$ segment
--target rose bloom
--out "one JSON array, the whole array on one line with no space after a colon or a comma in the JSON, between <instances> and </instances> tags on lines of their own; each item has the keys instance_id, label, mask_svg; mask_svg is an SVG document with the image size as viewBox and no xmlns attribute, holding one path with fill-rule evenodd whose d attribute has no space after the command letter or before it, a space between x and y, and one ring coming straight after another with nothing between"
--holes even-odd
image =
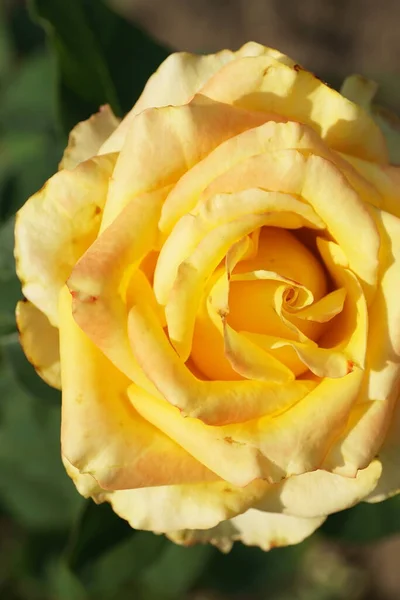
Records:
<instances>
[{"instance_id":1,"label":"rose bloom","mask_svg":"<svg viewBox=\"0 0 400 600\"><path fill-rule=\"evenodd\" d=\"M366 110L339 94L279 52L251 42L236 52L226 50L214 55L172 54L149 80L138 102L120 124L107 106L73 130L58 173L19 210L16 226L16 259L25 298L17 307L17 318L24 352L45 381L62 390L62 458L81 495L106 502L134 527L165 534L178 543L210 542L227 551L235 539L265 549L299 542L314 531L328 515L364 500L375 503L397 492L400 487L399 435L400 309L400 169L390 165L384 135Z\"/></svg>"}]
</instances>

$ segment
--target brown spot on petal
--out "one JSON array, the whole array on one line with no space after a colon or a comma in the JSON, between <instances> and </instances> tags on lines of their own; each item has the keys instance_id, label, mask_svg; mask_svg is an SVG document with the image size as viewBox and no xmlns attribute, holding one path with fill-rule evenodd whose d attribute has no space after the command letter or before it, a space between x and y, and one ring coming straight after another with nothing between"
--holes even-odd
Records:
<instances>
[{"instance_id":1,"label":"brown spot on petal","mask_svg":"<svg viewBox=\"0 0 400 600\"><path fill-rule=\"evenodd\" d=\"M347 364L347 374L352 373L354 369L354 365L355 366L353 361L349 360Z\"/></svg>"},{"instance_id":2,"label":"brown spot on petal","mask_svg":"<svg viewBox=\"0 0 400 600\"><path fill-rule=\"evenodd\" d=\"M74 300L78 300L85 303L93 303L97 301L98 297L97 296L85 294L82 292L74 290L69 290L71 295Z\"/></svg>"}]
</instances>

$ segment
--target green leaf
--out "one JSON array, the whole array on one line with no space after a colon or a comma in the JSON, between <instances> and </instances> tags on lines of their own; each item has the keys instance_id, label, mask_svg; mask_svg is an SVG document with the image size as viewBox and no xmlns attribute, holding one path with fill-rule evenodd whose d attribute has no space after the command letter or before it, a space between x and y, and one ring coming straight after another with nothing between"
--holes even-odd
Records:
<instances>
[{"instance_id":1,"label":"green leaf","mask_svg":"<svg viewBox=\"0 0 400 600\"><path fill-rule=\"evenodd\" d=\"M60 422L60 406L44 402L29 395L19 385L3 360L0 369L0 473L0 501L18 523L33 530L48 531L60 531L69 527L82 501L65 472L61 461L59 436Z\"/></svg>"},{"instance_id":2,"label":"green leaf","mask_svg":"<svg viewBox=\"0 0 400 600\"><path fill-rule=\"evenodd\" d=\"M31 131L41 132L50 125L54 125L56 113L56 96L55 89L56 75L55 64L49 53L41 50L32 54L21 63L7 83L0 98L0 124L3 131L13 132L18 131L25 133L27 129Z\"/></svg>"},{"instance_id":3,"label":"green leaf","mask_svg":"<svg viewBox=\"0 0 400 600\"><path fill-rule=\"evenodd\" d=\"M55 66L48 52L39 51L33 54L20 65L9 79L0 97L0 220L5 220L17 211L31 194L37 191L56 170L62 153L62 141L57 138L56 126Z\"/></svg>"},{"instance_id":4,"label":"green leaf","mask_svg":"<svg viewBox=\"0 0 400 600\"><path fill-rule=\"evenodd\" d=\"M166 537L142 531L132 531L129 538L106 552L86 570L84 576L94 597L106 600L114 598L115 594L122 593L127 588L138 587L144 569L154 563L168 544Z\"/></svg>"},{"instance_id":5,"label":"green leaf","mask_svg":"<svg viewBox=\"0 0 400 600\"><path fill-rule=\"evenodd\" d=\"M11 369L18 384L25 392L41 400L51 401L56 404L60 405L61 401L61 395L59 391L51 387L41 379L33 367L26 358L20 343L18 333L15 332L4 336L0 339L0 345L3 351L7 364Z\"/></svg>"},{"instance_id":6,"label":"green leaf","mask_svg":"<svg viewBox=\"0 0 400 600\"><path fill-rule=\"evenodd\" d=\"M176 600L184 596L194 585L205 570L215 550L209 545L199 545L189 548L179 546L169 542L166 548L158 559L152 563L150 567L145 571L141 579L143 585L149 596L156 596L162 598L169 598Z\"/></svg>"},{"instance_id":7,"label":"green leaf","mask_svg":"<svg viewBox=\"0 0 400 600\"><path fill-rule=\"evenodd\" d=\"M20 284L15 273L15 267L13 254L14 236L14 219L11 219L0 227L0 335L10 333L16 330L15 315L15 307L17 302L21 297L21 293Z\"/></svg>"},{"instance_id":8,"label":"green leaf","mask_svg":"<svg viewBox=\"0 0 400 600\"><path fill-rule=\"evenodd\" d=\"M329 536L352 542L358 542L363 543L378 540L386 536L400 533L400 494L383 502L375 504L361 503L350 509L331 515L322 527L320 531Z\"/></svg>"},{"instance_id":9,"label":"green leaf","mask_svg":"<svg viewBox=\"0 0 400 600\"><path fill-rule=\"evenodd\" d=\"M51 41L53 50L57 60L59 75L59 100L62 124L66 133L79 121L85 119L98 110L99 106L108 102L116 114L121 116L130 109L139 95L146 81L162 60L167 56L167 52L148 39L147 36L125 21L99 0L31 0L30 5L35 16L44 27Z\"/></svg>"},{"instance_id":10,"label":"green leaf","mask_svg":"<svg viewBox=\"0 0 400 600\"><path fill-rule=\"evenodd\" d=\"M60 560L60 561L51 563L48 569L48 576L47 578L51 595L54 600L89 600L88 594L84 587L77 577L72 573L68 566L64 561Z\"/></svg>"},{"instance_id":11,"label":"green leaf","mask_svg":"<svg viewBox=\"0 0 400 600\"><path fill-rule=\"evenodd\" d=\"M13 54L13 49L7 26L5 15L5 8L4 4L0 4L0 85L10 71L12 62Z\"/></svg>"},{"instance_id":12,"label":"green leaf","mask_svg":"<svg viewBox=\"0 0 400 600\"><path fill-rule=\"evenodd\" d=\"M87 500L82 506L81 511L71 531L70 537L66 551L66 559L73 570L83 570L99 558L102 554L118 544L128 539L132 534L132 529L127 522L117 516L107 503L97 505L91 500Z\"/></svg>"}]
</instances>

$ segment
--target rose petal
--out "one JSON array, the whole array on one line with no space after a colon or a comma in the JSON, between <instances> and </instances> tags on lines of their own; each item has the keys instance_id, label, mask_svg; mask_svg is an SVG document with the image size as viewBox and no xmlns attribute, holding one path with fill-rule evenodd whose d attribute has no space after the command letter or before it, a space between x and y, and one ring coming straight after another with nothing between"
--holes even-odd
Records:
<instances>
[{"instance_id":1,"label":"rose petal","mask_svg":"<svg viewBox=\"0 0 400 600\"><path fill-rule=\"evenodd\" d=\"M26 356L37 372L47 384L61 390L60 358L59 347L59 334L58 329L52 326L45 314L38 309L29 301L22 301L17 303L16 314L17 325L20 336L20 341Z\"/></svg>"},{"instance_id":2,"label":"rose petal","mask_svg":"<svg viewBox=\"0 0 400 600\"><path fill-rule=\"evenodd\" d=\"M101 154L121 150L134 118L139 113L151 107L175 106L185 104L196 94L209 78L227 63L238 57L266 55L287 64L293 64L292 60L278 51L253 42L244 44L236 53L229 50L223 50L215 54L205 55L196 55L185 52L173 53L162 63L158 69L149 79L139 99L133 108L124 119L116 131L106 142L100 150Z\"/></svg>"},{"instance_id":3,"label":"rose petal","mask_svg":"<svg viewBox=\"0 0 400 600\"><path fill-rule=\"evenodd\" d=\"M144 419L156 427L176 442L198 461L226 481L236 486L245 486L258 478L265 476L265 469L263 465L263 459L259 452L249 444L238 444L233 437L224 436L224 429L220 427L213 427L206 425L197 419L182 416L177 408L165 401L160 400L140 392L137 387L131 386L128 391L129 397L133 406Z\"/></svg>"},{"instance_id":4,"label":"rose petal","mask_svg":"<svg viewBox=\"0 0 400 600\"><path fill-rule=\"evenodd\" d=\"M338 169L329 160L316 156L309 156L307 163L306 174L302 192L303 198L309 202L316 212L326 224L329 231L346 255L351 269L357 274L360 279L370 286L375 285L377 280L378 256L380 242L377 228L369 211ZM357 223L357 243L354 242L354 223Z\"/></svg>"},{"instance_id":5,"label":"rose petal","mask_svg":"<svg viewBox=\"0 0 400 600\"><path fill-rule=\"evenodd\" d=\"M376 211L376 221L379 227L381 236L381 281L373 303L369 309L369 328L367 349L365 382L360 395L359 404L353 411L347 428L326 459L327 468L334 469L337 473L351 474L368 465L378 452L383 463L385 476L385 463L384 454L380 455L379 449L386 438L395 404L399 397L400 365L400 307L398 299L398 283L400 279L400 223L399 219L383 211ZM392 440L398 435L398 431L392 434ZM390 447L392 442L388 441Z\"/></svg>"},{"instance_id":6,"label":"rose petal","mask_svg":"<svg viewBox=\"0 0 400 600\"><path fill-rule=\"evenodd\" d=\"M130 404L127 394L129 380L117 370L80 329L73 319L71 311L71 296L65 287L60 294L60 340L63 396L62 411L62 454L82 475L91 475L103 489L121 489L215 480L216 476L208 470L180 447L139 415Z\"/></svg>"},{"instance_id":7,"label":"rose petal","mask_svg":"<svg viewBox=\"0 0 400 600\"><path fill-rule=\"evenodd\" d=\"M361 501L374 489L382 471L382 467L379 461L375 460L366 468L360 471L352 478L333 474L323 470L318 470L291 477L279 483L268 487L263 498L256 506L260 510L279 512L305 518L322 517L350 507Z\"/></svg>"},{"instance_id":8,"label":"rose petal","mask_svg":"<svg viewBox=\"0 0 400 600\"><path fill-rule=\"evenodd\" d=\"M320 467L329 449L345 427L351 410L358 398L363 378L363 371L356 369L344 377L336 379L325 378L300 401L281 413L233 425L225 425L224 430L227 436L231 435L239 442L258 448L262 453L276 468L280 468L286 477L311 471Z\"/></svg>"},{"instance_id":9,"label":"rose petal","mask_svg":"<svg viewBox=\"0 0 400 600\"><path fill-rule=\"evenodd\" d=\"M319 341L320 346L337 349L345 353L354 363L363 368L365 364L369 320L367 303L363 290L357 278L348 267L347 259L339 246L322 238L317 238L317 245L326 266L337 288L345 288L347 293L344 308L336 320L335 325L329 328Z\"/></svg>"},{"instance_id":10,"label":"rose petal","mask_svg":"<svg viewBox=\"0 0 400 600\"><path fill-rule=\"evenodd\" d=\"M199 207L195 214L189 213L180 219L164 243L159 256L154 276L154 289L159 302L165 304L172 288L180 264L189 257L203 239L215 228L222 225L247 216L269 213L271 217L271 224L288 228L305 226L315 229L324 229L325 225L312 208L291 195L259 189L248 189L244 191L232 194L219 194L212 196ZM274 221L271 212L276 216Z\"/></svg>"},{"instance_id":11,"label":"rose petal","mask_svg":"<svg viewBox=\"0 0 400 600\"><path fill-rule=\"evenodd\" d=\"M243 421L265 414L270 414L300 400L315 386L315 382L303 381L288 382L285 386L259 381L201 381L196 378L178 356L169 342L158 320L147 305L135 305L130 311L128 318L128 331L133 353L144 373L160 393L159 398L164 398L171 404L179 408L184 415L198 418L209 424L219 424Z\"/></svg>"},{"instance_id":12,"label":"rose petal","mask_svg":"<svg viewBox=\"0 0 400 600\"><path fill-rule=\"evenodd\" d=\"M126 376L151 393L157 393L153 386L149 384L135 360L130 348L126 328L127 309L125 302L126 289L122 289L125 275L132 276L132 270L138 267L144 256L155 247L157 235L157 223L162 203L169 188L138 196L126 206L116 220L101 234L82 258L75 266L68 281L68 286L73 294L73 312L75 320L85 333Z\"/></svg>"},{"instance_id":13,"label":"rose petal","mask_svg":"<svg viewBox=\"0 0 400 600\"><path fill-rule=\"evenodd\" d=\"M249 546L257 546L266 551L277 547L298 544L311 534L324 522L325 518L301 518L279 514L267 513L255 509L251 509L242 514L224 522L209 530L188 530L168 533L168 537L176 543L188 546L198 543L210 543L218 548L223 552L229 552L235 541L240 541Z\"/></svg>"},{"instance_id":14,"label":"rose petal","mask_svg":"<svg viewBox=\"0 0 400 600\"><path fill-rule=\"evenodd\" d=\"M245 488L239 488L224 482L207 483L192 485L178 485L119 491L105 495L104 499L110 502L115 512L120 516L128 520L131 526L137 529L149 530L158 533L170 532L185 528L207 529L246 510L253 505L263 494L266 484L260 481L256 481Z\"/></svg>"},{"instance_id":15,"label":"rose petal","mask_svg":"<svg viewBox=\"0 0 400 600\"><path fill-rule=\"evenodd\" d=\"M121 211L126 204L138 195L175 183L184 173L225 140L245 130L265 122L266 116L217 103L203 97L197 97L188 105L175 107L171 106L147 110L134 118L129 128L125 141L118 158L109 191L102 229L109 225Z\"/></svg>"},{"instance_id":16,"label":"rose petal","mask_svg":"<svg viewBox=\"0 0 400 600\"><path fill-rule=\"evenodd\" d=\"M296 65L291 66L280 63L269 57L262 56L239 59L224 66L201 88L201 93L213 99L253 110L277 113L291 120L311 125L328 145L334 149L380 163L387 163L387 150L385 140L379 128L364 109L348 100L339 93L318 80L313 74Z\"/></svg>"},{"instance_id":17,"label":"rose petal","mask_svg":"<svg viewBox=\"0 0 400 600\"><path fill-rule=\"evenodd\" d=\"M325 155L330 151L311 128L294 122L281 123L274 120L248 130L235 136L222 143L181 178L169 195L163 207L160 222L161 231L169 232L181 216L190 212L204 200L200 195L214 180L237 167L245 160L268 153L293 149L306 150ZM245 189L256 185L249 176L247 185L239 189ZM228 191L221 186L219 191Z\"/></svg>"},{"instance_id":18,"label":"rose petal","mask_svg":"<svg viewBox=\"0 0 400 600\"><path fill-rule=\"evenodd\" d=\"M97 154L100 147L118 127L120 121L113 113L109 105L105 105L101 107L99 112L94 114L88 119L77 124L72 130L69 135L68 143L59 166L60 169L73 169L79 164L91 158Z\"/></svg>"},{"instance_id":19,"label":"rose petal","mask_svg":"<svg viewBox=\"0 0 400 600\"><path fill-rule=\"evenodd\" d=\"M24 295L47 316L53 326L58 326L58 295L77 261L95 239L99 230L101 215L106 199L109 178L112 173L116 157L113 154L94 158L81 164L72 171L61 171L52 177L39 192L32 196L17 214L15 237L16 242L15 251L18 275L21 280Z\"/></svg>"}]
</instances>

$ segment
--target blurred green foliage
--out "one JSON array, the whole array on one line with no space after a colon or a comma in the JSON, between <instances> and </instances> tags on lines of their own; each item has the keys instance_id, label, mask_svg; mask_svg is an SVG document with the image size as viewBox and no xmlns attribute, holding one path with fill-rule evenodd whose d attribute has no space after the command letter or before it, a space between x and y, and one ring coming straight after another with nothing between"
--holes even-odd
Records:
<instances>
[{"instance_id":1,"label":"blurred green foliage","mask_svg":"<svg viewBox=\"0 0 400 600\"><path fill-rule=\"evenodd\" d=\"M135 532L106 505L98 506L81 498L64 472L59 453L60 396L39 379L21 351L15 326L14 308L21 295L13 260L13 234L14 214L30 194L36 191L57 168L69 129L108 101L120 116L130 108L147 79L167 53L137 29L113 13L99 0L32 0L29 14L23 1L0 4L0 532L0 599L6 600L158 600L243 598L270 598L276 600L344 600L362 598L367 585L368 575L344 559L340 540L368 542L400 531L400 501L396 498L377 506L362 505L329 518L320 532L299 546L274 550L269 553L237 545L227 557L207 545L185 548L174 545L164 537L145 532Z\"/></svg>"}]
</instances>

